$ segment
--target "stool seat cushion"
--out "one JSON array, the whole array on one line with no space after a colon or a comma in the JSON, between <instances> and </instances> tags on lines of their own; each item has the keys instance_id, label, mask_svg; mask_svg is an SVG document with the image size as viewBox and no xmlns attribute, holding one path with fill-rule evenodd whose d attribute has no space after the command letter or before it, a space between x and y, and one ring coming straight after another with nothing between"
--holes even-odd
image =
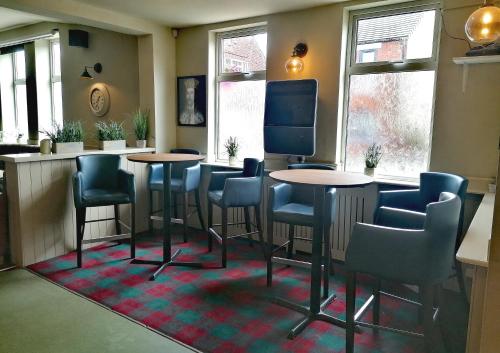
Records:
<instances>
[{"instance_id":1,"label":"stool seat cushion","mask_svg":"<svg viewBox=\"0 0 500 353\"><path fill-rule=\"evenodd\" d=\"M171 191L174 192L182 192L183 190L183 179L173 178L171 180ZM163 180L151 180L149 184L149 188L154 191L163 191Z\"/></svg>"},{"instance_id":2,"label":"stool seat cushion","mask_svg":"<svg viewBox=\"0 0 500 353\"><path fill-rule=\"evenodd\" d=\"M104 206L114 204L124 204L132 202L129 196L129 194L118 191L113 191L101 189L89 189L84 191L83 192L82 199L84 208L85 207Z\"/></svg>"},{"instance_id":3,"label":"stool seat cushion","mask_svg":"<svg viewBox=\"0 0 500 353\"><path fill-rule=\"evenodd\" d=\"M292 224L303 225L314 225L314 209L312 205L297 203L288 203L277 208L273 212L274 221Z\"/></svg>"},{"instance_id":4,"label":"stool seat cushion","mask_svg":"<svg viewBox=\"0 0 500 353\"><path fill-rule=\"evenodd\" d=\"M210 202L214 203L219 206L223 205L222 204L223 192L223 190L214 190L208 192L208 198Z\"/></svg>"}]
</instances>

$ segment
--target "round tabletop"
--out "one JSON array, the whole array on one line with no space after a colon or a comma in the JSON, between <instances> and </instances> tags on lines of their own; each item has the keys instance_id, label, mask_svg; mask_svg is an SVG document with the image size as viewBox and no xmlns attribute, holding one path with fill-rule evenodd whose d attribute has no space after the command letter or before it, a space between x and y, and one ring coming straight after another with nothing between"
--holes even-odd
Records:
<instances>
[{"instance_id":1,"label":"round tabletop","mask_svg":"<svg viewBox=\"0 0 500 353\"><path fill-rule=\"evenodd\" d=\"M329 170L307 169L288 169L286 170L281 170L270 173L270 177L275 180L287 183L296 184L322 186L327 186L339 188L358 187L367 185L373 182L373 178L367 176L362 174L344 172Z\"/></svg>"},{"instance_id":2,"label":"round tabletop","mask_svg":"<svg viewBox=\"0 0 500 353\"><path fill-rule=\"evenodd\" d=\"M187 154L173 153L159 153L149 154L145 153L143 154L136 154L128 155L127 159L134 162L145 163L162 163L169 162L173 163L177 162L196 161L201 161L206 157L202 155Z\"/></svg>"}]
</instances>

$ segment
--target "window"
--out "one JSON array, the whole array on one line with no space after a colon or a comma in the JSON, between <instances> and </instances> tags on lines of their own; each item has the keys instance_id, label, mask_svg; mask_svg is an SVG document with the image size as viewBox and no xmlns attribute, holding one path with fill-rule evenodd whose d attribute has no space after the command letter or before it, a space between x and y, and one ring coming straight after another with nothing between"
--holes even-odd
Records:
<instances>
[{"instance_id":1,"label":"window","mask_svg":"<svg viewBox=\"0 0 500 353\"><path fill-rule=\"evenodd\" d=\"M382 145L383 157L377 168L377 174L393 177L417 178L420 172L427 170L429 162L436 72L439 17L436 5L411 6L402 8L380 9L351 13L346 70L346 84L344 96L344 113L342 121L341 162L346 171L362 172L364 168L364 153L370 145L374 143Z\"/></svg>"},{"instance_id":2,"label":"window","mask_svg":"<svg viewBox=\"0 0 500 353\"><path fill-rule=\"evenodd\" d=\"M28 123L27 104L26 81L25 53L23 49L15 52L12 54L14 78L13 83L14 94L15 110L15 134L20 137L21 135L25 138L28 138Z\"/></svg>"},{"instance_id":3,"label":"window","mask_svg":"<svg viewBox=\"0 0 500 353\"><path fill-rule=\"evenodd\" d=\"M60 56L60 44L59 39L55 39L50 41L50 63L51 69L50 82L51 90L52 112L52 120L53 124L61 125L63 124L62 103L61 73Z\"/></svg>"},{"instance_id":4,"label":"window","mask_svg":"<svg viewBox=\"0 0 500 353\"><path fill-rule=\"evenodd\" d=\"M217 82L216 101L217 110L216 117L216 160L228 160L223 143L231 136L236 137L241 145L239 153L239 158L250 157L263 157L263 125L265 90L267 46L267 34L264 27L255 27L242 30L218 33L217 42L216 78Z\"/></svg>"}]
</instances>

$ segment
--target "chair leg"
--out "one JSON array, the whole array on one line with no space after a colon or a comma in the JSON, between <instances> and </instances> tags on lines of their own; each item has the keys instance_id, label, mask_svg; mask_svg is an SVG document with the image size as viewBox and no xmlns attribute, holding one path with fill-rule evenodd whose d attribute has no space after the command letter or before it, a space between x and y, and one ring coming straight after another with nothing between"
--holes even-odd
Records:
<instances>
[{"instance_id":1,"label":"chair leg","mask_svg":"<svg viewBox=\"0 0 500 353\"><path fill-rule=\"evenodd\" d=\"M423 316L424 336L426 351L426 353L432 353L433 349L433 339L434 333L433 316L434 290L433 286L427 285L429 286L420 286L421 296L422 300Z\"/></svg>"},{"instance_id":2,"label":"chair leg","mask_svg":"<svg viewBox=\"0 0 500 353\"><path fill-rule=\"evenodd\" d=\"M287 249L287 257L288 259L292 259L293 257L294 241L295 233L295 227L293 224L289 224L288 239L289 243Z\"/></svg>"},{"instance_id":3,"label":"chair leg","mask_svg":"<svg viewBox=\"0 0 500 353\"><path fill-rule=\"evenodd\" d=\"M245 229L247 233L250 233L251 231L251 221L250 216L249 207L244 207L244 211ZM249 245L253 247L253 239L252 235L249 235L248 237Z\"/></svg>"},{"instance_id":4,"label":"chair leg","mask_svg":"<svg viewBox=\"0 0 500 353\"><path fill-rule=\"evenodd\" d=\"M347 275L346 286L346 353L354 353L354 344L355 328L354 317L355 313L356 279L356 273L348 271Z\"/></svg>"},{"instance_id":5,"label":"chair leg","mask_svg":"<svg viewBox=\"0 0 500 353\"><path fill-rule=\"evenodd\" d=\"M461 262L456 259L455 260L455 267L457 279L460 291L461 292L466 303L468 304L469 300L468 299L463 272L463 268Z\"/></svg>"},{"instance_id":6,"label":"chair leg","mask_svg":"<svg viewBox=\"0 0 500 353\"><path fill-rule=\"evenodd\" d=\"M117 235L121 235L122 234L120 220L119 205L117 204L115 205L114 206L114 217L115 227L115 231Z\"/></svg>"},{"instance_id":7,"label":"chair leg","mask_svg":"<svg viewBox=\"0 0 500 353\"><path fill-rule=\"evenodd\" d=\"M205 230L205 226L204 224L202 211L201 207L200 198L199 189L196 189L195 192L195 199L197 211L198 216L200 224L202 230Z\"/></svg>"},{"instance_id":8,"label":"chair leg","mask_svg":"<svg viewBox=\"0 0 500 353\"><path fill-rule=\"evenodd\" d=\"M274 227L273 220L272 211L268 211L267 216L267 243L268 247L267 256L267 287L271 287L272 285L272 275L273 275L272 271L273 271L272 267L273 245L273 239Z\"/></svg>"},{"instance_id":9,"label":"chair leg","mask_svg":"<svg viewBox=\"0 0 500 353\"><path fill-rule=\"evenodd\" d=\"M374 282L374 287L373 285L372 293L374 297L374 301L373 303L372 310L373 324L379 325L380 323L380 300L381 280L377 277Z\"/></svg>"},{"instance_id":10,"label":"chair leg","mask_svg":"<svg viewBox=\"0 0 500 353\"><path fill-rule=\"evenodd\" d=\"M222 217L222 230L221 234L222 242L222 267L225 268L227 267L227 237L228 217L228 210L227 208L223 208L221 209Z\"/></svg>"},{"instance_id":11,"label":"chair leg","mask_svg":"<svg viewBox=\"0 0 500 353\"><path fill-rule=\"evenodd\" d=\"M131 254L131 258L134 259L135 257L135 250L136 222L136 212L135 203L132 203L130 209L131 207L131 215L130 213L131 221L131 237L130 244L131 250L130 248Z\"/></svg>"},{"instance_id":12,"label":"chair leg","mask_svg":"<svg viewBox=\"0 0 500 353\"><path fill-rule=\"evenodd\" d=\"M212 250L212 236L209 230L213 225L213 205L209 200L207 204L208 218L208 251L211 252Z\"/></svg>"},{"instance_id":13,"label":"chair leg","mask_svg":"<svg viewBox=\"0 0 500 353\"><path fill-rule=\"evenodd\" d=\"M82 242L84 234L84 229L85 219L86 209L84 208L77 208L76 211L76 226L77 248L77 267L80 268L82 267Z\"/></svg>"},{"instance_id":14,"label":"chair leg","mask_svg":"<svg viewBox=\"0 0 500 353\"><path fill-rule=\"evenodd\" d=\"M182 206L183 212L183 216L182 214L183 220L183 242L187 242L188 221L188 215L189 199L189 195L187 192L183 193L183 208Z\"/></svg>"},{"instance_id":15,"label":"chair leg","mask_svg":"<svg viewBox=\"0 0 500 353\"><path fill-rule=\"evenodd\" d=\"M258 234L260 244L263 252L264 258L265 261L267 258L266 245L264 239L262 225L260 209L260 206L255 206L254 209L256 219Z\"/></svg>"},{"instance_id":16,"label":"chair leg","mask_svg":"<svg viewBox=\"0 0 500 353\"><path fill-rule=\"evenodd\" d=\"M177 201L177 193L172 193L172 197L173 201L172 203L173 207L173 212L174 218L178 218Z\"/></svg>"},{"instance_id":17,"label":"chair leg","mask_svg":"<svg viewBox=\"0 0 500 353\"><path fill-rule=\"evenodd\" d=\"M151 218L153 210L154 204L154 194L152 190L150 190L149 193L149 201L148 220L148 224L149 232L152 233L153 231L153 221Z\"/></svg>"}]
</instances>

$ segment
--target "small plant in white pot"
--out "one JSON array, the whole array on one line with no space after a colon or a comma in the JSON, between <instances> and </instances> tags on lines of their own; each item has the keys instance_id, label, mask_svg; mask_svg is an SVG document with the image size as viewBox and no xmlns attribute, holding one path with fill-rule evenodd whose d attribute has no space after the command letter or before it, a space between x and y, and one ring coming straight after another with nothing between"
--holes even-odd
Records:
<instances>
[{"instance_id":1,"label":"small plant in white pot","mask_svg":"<svg viewBox=\"0 0 500 353\"><path fill-rule=\"evenodd\" d=\"M62 126L54 124L53 131L41 131L52 141L52 152L61 154L66 153L75 153L82 152L84 147L83 142L84 137L84 133L82 125L80 121L65 121Z\"/></svg>"},{"instance_id":2,"label":"small plant in white pot","mask_svg":"<svg viewBox=\"0 0 500 353\"><path fill-rule=\"evenodd\" d=\"M240 146L238 141L236 137L231 136L225 141L224 145L227 154L229 158L229 165L232 166L236 166L238 163L237 156Z\"/></svg>"},{"instance_id":3,"label":"small plant in white pot","mask_svg":"<svg viewBox=\"0 0 500 353\"><path fill-rule=\"evenodd\" d=\"M99 141L99 148L102 150L118 150L126 148L126 140L125 142L126 134L123 125L123 123L119 123L114 121L107 123L103 121L98 121L95 125L97 129L97 137Z\"/></svg>"},{"instance_id":4,"label":"small plant in white pot","mask_svg":"<svg viewBox=\"0 0 500 353\"><path fill-rule=\"evenodd\" d=\"M136 138L136 146L139 148L145 148L147 143L147 138L149 126L148 127L149 112L148 110L142 111L139 107L133 114L134 131Z\"/></svg>"},{"instance_id":5,"label":"small plant in white pot","mask_svg":"<svg viewBox=\"0 0 500 353\"><path fill-rule=\"evenodd\" d=\"M369 176L374 176L375 174L375 169L378 165L382 157L381 145L374 144L370 145L364 155L365 159L365 166L364 173Z\"/></svg>"}]
</instances>

